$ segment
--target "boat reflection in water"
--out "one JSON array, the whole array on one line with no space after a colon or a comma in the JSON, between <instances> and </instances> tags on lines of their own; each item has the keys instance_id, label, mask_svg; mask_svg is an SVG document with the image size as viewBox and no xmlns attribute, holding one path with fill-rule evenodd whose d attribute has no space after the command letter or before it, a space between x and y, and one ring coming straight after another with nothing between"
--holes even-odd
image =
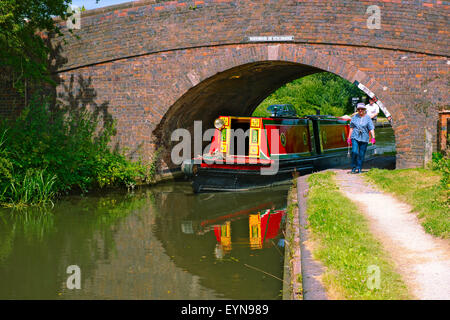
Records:
<instances>
[{"instance_id":1,"label":"boat reflection in water","mask_svg":"<svg viewBox=\"0 0 450 320\"><path fill-rule=\"evenodd\" d=\"M251 249L263 249L263 244L266 246L270 246L274 243L270 240L276 237L280 234L280 229L281 223L286 211L284 210L279 210L267 209L262 213L258 212L257 214L250 214L246 217L249 227L249 233L248 243ZM214 232L217 242L215 253L216 257L220 259L223 258L224 254L232 250L231 231L231 220L228 220L219 225L214 225Z\"/></svg>"},{"instance_id":2,"label":"boat reflection in water","mask_svg":"<svg viewBox=\"0 0 450 320\"><path fill-rule=\"evenodd\" d=\"M284 255L284 240L283 231L286 213L287 186L256 191L237 193L192 194L181 198L188 202L182 203L168 198L161 202L156 199L157 206L160 211L157 218L155 234L162 244L166 252L178 267L199 277L199 284L214 290L217 296L229 299L279 299L282 286ZM167 196L172 198L173 193Z\"/></svg>"}]
</instances>

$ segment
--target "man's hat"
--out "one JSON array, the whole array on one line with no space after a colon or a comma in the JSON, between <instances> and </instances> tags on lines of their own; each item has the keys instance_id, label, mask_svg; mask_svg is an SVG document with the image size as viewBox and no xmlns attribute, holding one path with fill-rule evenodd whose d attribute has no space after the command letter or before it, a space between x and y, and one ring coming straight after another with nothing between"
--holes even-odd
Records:
<instances>
[{"instance_id":1,"label":"man's hat","mask_svg":"<svg viewBox=\"0 0 450 320\"><path fill-rule=\"evenodd\" d=\"M357 105L357 109L366 109L366 107L364 103L358 103Z\"/></svg>"}]
</instances>

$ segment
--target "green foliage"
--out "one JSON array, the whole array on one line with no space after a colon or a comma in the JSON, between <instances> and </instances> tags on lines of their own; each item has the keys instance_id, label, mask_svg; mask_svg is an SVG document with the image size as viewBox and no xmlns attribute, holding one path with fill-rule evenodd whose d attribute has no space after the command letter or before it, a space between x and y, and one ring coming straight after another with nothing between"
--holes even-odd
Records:
<instances>
[{"instance_id":1,"label":"green foliage","mask_svg":"<svg viewBox=\"0 0 450 320\"><path fill-rule=\"evenodd\" d=\"M35 204L49 202L58 194L63 194L73 190L85 192L94 187L123 186L129 187L147 178L147 169L139 162L131 162L123 155L115 151L111 151L109 144L114 133L114 123L104 123L102 128L98 128L99 116L87 110L64 110L58 109L50 112L48 104L33 100L17 119L9 123L4 122L1 126L3 138L0 142L0 188L2 192L0 202Z\"/></svg>"},{"instance_id":2,"label":"green foliage","mask_svg":"<svg viewBox=\"0 0 450 320\"><path fill-rule=\"evenodd\" d=\"M253 114L255 116L268 116L266 110L269 105L274 104L293 104L299 116L316 114L316 110L320 110L320 114L327 115L341 116L346 113L349 114L353 113L353 109L351 105L351 97L357 97L366 98L365 94L355 86L346 80L336 75L327 72L323 72L307 76L293 81L283 86L273 93L257 107Z\"/></svg>"},{"instance_id":3,"label":"green foliage","mask_svg":"<svg viewBox=\"0 0 450 320\"><path fill-rule=\"evenodd\" d=\"M50 50L46 42L47 35L53 32L60 33L58 26L55 23L54 17L60 17L66 20L71 14L67 11L72 0L2 0L0 3L0 66L5 67L11 72L14 79L14 85L19 92L23 92L26 79L28 79L38 83L43 81L51 83L51 78L49 74L47 63L48 57Z\"/></svg>"},{"instance_id":4,"label":"green foliage","mask_svg":"<svg viewBox=\"0 0 450 320\"><path fill-rule=\"evenodd\" d=\"M8 185L6 185L4 192L5 200L8 202L13 202L21 204L29 204L33 205L51 203L53 204L52 199L55 195L55 192L53 187L56 181L56 175L52 175L44 169L27 169L24 175L19 174L19 175L13 177Z\"/></svg>"},{"instance_id":5,"label":"green foliage","mask_svg":"<svg viewBox=\"0 0 450 320\"><path fill-rule=\"evenodd\" d=\"M5 129L2 134L0 138L0 185L2 185L6 182L11 180L13 167L12 163L8 157L8 154L4 147L5 140L5 136L7 131Z\"/></svg>"},{"instance_id":6,"label":"green foliage","mask_svg":"<svg viewBox=\"0 0 450 320\"><path fill-rule=\"evenodd\" d=\"M432 169L441 173L442 173L441 184L442 188L446 189L447 191L450 190L450 158L448 155L444 155L443 153L436 152L432 154Z\"/></svg>"},{"instance_id":7,"label":"green foliage","mask_svg":"<svg viewBox=\"0 0 450 320\"><path fill-rule=\"evenodd\" d=\"M152 159L151 163L149 164L147 176L148 177L147 179L151 181L152 180L153 180L156 174L158 166L158 163L160 159L161 153L163 149L163 147L159 147L155 152Z\"/></svg>"},{"instance_id":8,"label":"green foliage","mask_svg":"<svg viewBox=\"0 0 450 320\"><path fill-rule=\"evenodd\" d=\"M73 78L66 92L69 105L58 107L45 101L33 100L16 120L9 123L3 122L0 127L0 202L33 204L48 203L57 195L76 189L86 193L91 187L121 186L133 187L137 181L148 178L146 168L138 162L130 162L124 155L110 150L109 144L114 133L114 122L104 118L102 128L98 126L100 118L97 108L93 113L86 109L86 104L92 104L95 93L89 86L90 81L78 83L82 87L77 96L72 95ZM72 0L1 0L0 5L0 64L3 72L10 72L17 90L23 93L28 82L38 88L45 83L53 84L49 61L51 50L49 38L52 34L62 35L59 27L55 23L55 16L65 20L71 15L69 8ZM106 108L106 105L97 106L94 102L94 107Z\"/></svg>"}]
</instances>

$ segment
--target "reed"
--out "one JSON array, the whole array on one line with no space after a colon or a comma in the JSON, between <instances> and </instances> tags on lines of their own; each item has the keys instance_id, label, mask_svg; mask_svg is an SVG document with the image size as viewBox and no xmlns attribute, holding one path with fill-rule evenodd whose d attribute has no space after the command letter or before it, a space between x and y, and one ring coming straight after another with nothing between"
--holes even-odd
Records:
<instances>
[{"instance_id":1,"label":"reed","mask_svg":"<svg viewBox=\"0 0 450 320\"><path fill-rule=\"evenodd\" d=\"M4 193L9 194L8 202L13 203L17 206L43 204L49 204L54 205L52 199L56 196L56 192L54 190L54 186L57 179L56 175L48 174L45 169L30 169L21 177L12 179Z\"/></svg>"}]
</instances>

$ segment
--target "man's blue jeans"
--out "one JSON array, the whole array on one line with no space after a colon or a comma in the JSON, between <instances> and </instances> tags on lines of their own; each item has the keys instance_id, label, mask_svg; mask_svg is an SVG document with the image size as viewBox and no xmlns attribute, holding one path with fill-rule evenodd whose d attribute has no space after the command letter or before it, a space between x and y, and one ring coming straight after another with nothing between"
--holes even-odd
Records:
<instances>
[{"instance_id":1,"label":"man's blue jeans","mask_svg":"<svg viewBox=\"0 0 450 320\"><path fill-rule=\"evenodd\" d=\"M361 169L362 169L362 167L368 143L366 142L359 141L355 139L352 139L352 168Z\"/></svg>"}]
</instances>

